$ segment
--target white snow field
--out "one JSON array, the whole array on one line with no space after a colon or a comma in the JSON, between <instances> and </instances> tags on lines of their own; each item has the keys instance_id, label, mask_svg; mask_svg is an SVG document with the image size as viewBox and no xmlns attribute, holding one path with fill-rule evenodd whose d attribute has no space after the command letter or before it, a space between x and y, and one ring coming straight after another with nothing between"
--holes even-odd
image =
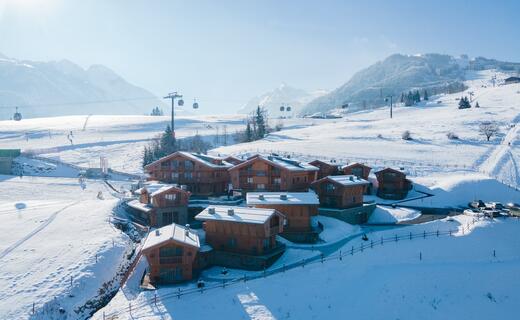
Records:
<instances>
[{"instance_id":1,"label":"white snow field","mask_svg":"<svg viewBox=\"0 0 520 320\"><path fill-rule=\"evenodd\" d=\"M250 143L217 148L214 152L237 154L244 152L269 151L292 154L297 157L331 159L343 162L360 161L376 167L389 166L404 166L411 176L419 176L441 171L481 171L514 186L520 186L520 130L518 124L520 120L520 84L515 84L493 87L491 78L496 72L488 71L468 73L467 90L462 93L432 96L428 101L412 107L396 106L393 111L393 118L389 119L389 108L349 113L346 118L331 120L310 126L285 130L270 134L265 139ZM479 133L479 124L483 121L497 121L500 126L500 133L489 142ZM469 92L474 92L473 105L478 101L480 108L458 110L458 97L469 96ZM406 129L411 132L412 140L402 140L401 135ZM446 137L449 132L455 133L460 138L452 141ZM496 73L499 79L507 75Z\"/></svg>"},{"instance_id":2,"label":"white snow field","mask_svg":"<svg viewBox=\"0 0 520 320\"><path fill-rule=\"evenodd\" d=\"M119 199L112 197L103 183L89 180L81 187L77 179L61 178L0 176L0 216L2 220L0 229L0 319L84 319L93 309L81 308L88 300L95 298L104 290L117 288L117 281L112 281L126 260L125 256L132 247L128 237L109 223L109 218ZM97 199L98 191L103 192L104 200Z\"/></svg>"},{"instance_id":3,"label":"white snow field","mask_svg":"<svg viewBox=\"0 0 520 320\"><path fill-rule=\"evenodd\" d=\"M368 237L376 242L382 236L391 238L396 234L405 235L400 241L387 243L350 255L351 245L358 247L363 241L358 238L343 247L343 259L339 261L337 253L334 259L310 264L270 276L206 291L202 293L197 292L176 298L176 287L164 287L154 291L139 291L133 286L124 287L106 307L95 314L93 319L103 319L103 312L108 319L181 319L347 319L469 319L514 318L520 298L518 290L520 279L517 274L520 267L520 219L487 220L475 221L465 216L456 216L453 221L443 220L392 230L369 233ZM407 239L409 232L420 234L424 231L451 230L458 230L451 236L447 236ZM152 303L157 293L157 304ZM130 313L129 304L133 307Z\"/></svg>"}]
</instances>

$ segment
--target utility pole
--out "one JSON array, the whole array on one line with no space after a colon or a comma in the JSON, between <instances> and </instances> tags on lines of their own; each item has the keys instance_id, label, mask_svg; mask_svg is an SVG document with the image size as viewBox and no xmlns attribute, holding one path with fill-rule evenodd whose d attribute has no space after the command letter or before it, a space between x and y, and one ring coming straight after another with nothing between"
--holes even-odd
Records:
<instances>
[{"instance_id":1,"label":"utility pole","mask_svg":"<svg viewBox=\"0 0 520 320\"><path fill-rule=\"evenodd\" d=\"M386 99L385 97L385 102L388 102L388 98L390 98L390 118L393 118L393 95L389 95L389 97L388 95Z\"/></svg>"},{"instance_id":2,"label":"utility pole","mask_svg":"<svg viewBox=\"0 0 520 320\"><path fill-rule=\"evenodd\" d=\"M175 92L169 93L166 97L165 95L164 99L171 99L171 125L172 135L174 139L175 137L174 116L174 114L175 99L178 98L179 98L178 104L181 106L183 105L182 95L178 94L175 90Z\"/></svg>"}]
</instances>

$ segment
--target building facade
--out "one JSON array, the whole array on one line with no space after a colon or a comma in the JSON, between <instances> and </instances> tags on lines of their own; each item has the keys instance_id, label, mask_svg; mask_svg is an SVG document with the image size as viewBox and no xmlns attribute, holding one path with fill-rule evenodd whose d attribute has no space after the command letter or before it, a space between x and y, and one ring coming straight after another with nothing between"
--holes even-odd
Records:
<instances>
[{"instance_id":1,"label":"building facade","mask_svg":"<svg viewBox=\"0 0 520 320\"><path fill-rule=\"evenodd\" d=\"M406 174L400 170L390 168L386 168L375 173L377 178L378 186L377 195L382 198L387 199L392 199L396 200L405 198L408 192L411 188L411 181L406 178Z\"/></svg>"},{"instance_id":2,"label":"building facade","mask_svg":"<svg viewBox=\"0 0 520 320\"><path fill-rule=\"evenodd\" d=\"M290 159L274 155L266 156L257 155L250 158L244 162L229 169L233 189L244 192L261 191L287 191L304 192L308 190L311 183L316 180L318 168L308 164Z\"/></svg>"},{"instance_id":3,"label":"building facade","mask_svg":"<svg viewBox=\"0 0 520 320\"><path fill-rule=\"evenodd\" d=\"M343 175L339 176L329 176L316 181L310 186L318 195L321 207L332 208L342 209L355 207L363 205L363 196L367 187L370 182L353 175Z\"/></svg>"},{"instance_id":4,"label":"building facade","mask_svg":"<svg viewBox=\"0 0 520 320\"><path fill-rule=\"evenodd\" d=\"M144 242L141 253L147 260L149 265L148 272L148 277L152 283L158 283L162 284L175 283L192 280L196 269L194 268L200 246L199 238L196 232L186 227L175 224L171 224L150 232Z\"/></svg>"},{"instance_id":5,"label":"building facade","mask_svg":"<svg viewBox=\"0 0 520 320\"><path fill-rule=\"evenodd\" d=\"M368 180L369 175L372 168L364 164L355 162L348 165L346 165L342 168L343 174L348 175L353 175L365 180Z\"/></svg>"},{"instance_id":6,"label":"building facade","mask_svg":"<svg viewBox=\"0 0 520 320\"><path fill-rule=\"evenodd\" d=\"M317 179L320 179L327 176L340 174L340 172L339 165L334 162L327 162L319 160L315 160L309 163L309 164L318 168L319 168L319 170L317 174Z\"/></svg>"},{"instance_id":7,"label":"building facade","mask_svg":"<svg viewBox=\"0 0 520 320\"><path fill-rule=\"evenodd\" d=\"M160 227L174 223L183 224L188 223L188 205L191 193L176 185L166 184L155 182L147 182L143 187L135 191L139 198L128 202L127 205L136 220L141 223L153 227Z\"/></svg>"},{"instance_id":8,"label":"building facade","mask_svg":"<svg viewBox=\"0 0 520 320\"><path fill-rule=\"evenodd\" d=\"M217 196L227 193L230 181L228 170L233 165L220 158L207 155L179 151L155 161L145 167L145 171L150 175L150 179L187 186L187 190L193 195L200 196Z\"/></svg>"}]
</instances>

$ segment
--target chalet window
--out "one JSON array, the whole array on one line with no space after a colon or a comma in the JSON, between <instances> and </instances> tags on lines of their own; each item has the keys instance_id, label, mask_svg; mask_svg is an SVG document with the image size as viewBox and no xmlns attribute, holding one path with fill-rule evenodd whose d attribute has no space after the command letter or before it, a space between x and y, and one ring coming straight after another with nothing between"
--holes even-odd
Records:
<instances>
[{"instance_id":1,"label":"chalet window","mask_svg":"<svg viewBox=\"0 0 520 320\"><path fill-rule=\"evenodd\" d=\"M274 180L274 184L281 184L281 178L275 178Z\"/></svg>"},{"instance_id":2,"label":"chalet window","mask_svg":"<svg viewBox=\"0 0 520 320\"><path fill-rule=\"evenodd\" d=\"M335 188L335 185L331 183L329 183L325 185L325 188L326 192L334 192Z\"/></svg>"},{"instance_id":3,"label":"chalet window","mask_svg":"<svg viewBox=\"0 0 520 320\"><path fill-rule=\"evenodd\" d=\"M236 246L236 239L234 238L229 238L228 245L231 248L235 248Z\"/></svg>"},{"instance_id":4,"label":"chalet window","mask_svg":"<svg viewBox=\"0 0 520 320\"><path fill-rule=\"evenodd\" d=\"M192 179L193 175L192 172L185 172L184 174L186 179Z\"/></svg>"},{"instance_id":5,"label":"chalet window","mask_svg":"<svg viewBox=\"0 0 520 320\"><path fill-rule=\"evenodd\" d=\"M162 215L162 226L172 224L174 221L174 213L172 212L163 212Z\"/></svg>"},{"instance_id":6,"label":"chalet window","mask_svg":"<svg viewBox=\"0 0 520 320\"><path fill-rule=\"evenodd\" d=\"M171 201L175 201L177 198L177 194L166 194L165 197L165 199Z\"/></svg>"},{"instance_id":7,"label":"chalet window","mask_svg":"<svg viewBox=\"0 0 520 320\"><path fill-rule=\"evenodd\" d=\"M186 170L192 170L194 166L193 162L188 160L185 160L184 162L184 166Z\"/></svg>"},{"instance_id":8,"label":"chalet window","mask_svg":"<svg viewBox=\"0 0 520 320\"><path fill-rule=\"evenodd\" d=\"M247 183L252 184L254 182L252 177L248 177L247 179Z\"/></svg>"},{"instance_id":9,"label":"chalet window","mask_svg":"<svg viewBox=\"0 0 520 320\"><path fill-rule=\"evenodd\" d=\"M265 171L258 171L257 170L256 175L262 177L267 175Z\"/></svg>"},{"instance_id":10,"label":"chalet window","mask_svg":"<svg viewBox=\"0 0 520 320\"><path fill-rule=\"evenodd\" d=\"M354 195L352 198L352 202L355 203L356 202L356 198Z\"/></svg>"},{"instance_id":11,"label":"chalet window","mask_svg":"<svg viewBox=\"0 0 520 320\"><path fill-rule=\"evenodd\" d=\"M165 161L161 162L161 167L166 168L170 167L169 166L169 162Z\"/></svg>"},{"instance_id":12,"label":"chalet window","mask_svg":"<svg viewBox=\"0 0 520 320\"><path fill-rule=\"evenodd\" d=\"M172 172L171 177L172 175L172 179L178 179L179 177L179 173L177 172Z\"/></svg>"},{"instance_id":13,"label":"chalet window","mask_svg":"<svg viewBox=\"0 0 520 320\"><path fill-rule=\"evenodd\" d=\"M214 173L214 177L220 177L221 175L222 174L218 171L217 171L215 172Z\"/></svg>"},{"instance_id":14,"label":"chalet window","mask_svg":"<svg viewBox=\"0 0 520 320\"><path fill-rule=\"evenodd\" d=\"M171 163L171 167L175 169L177 169L179 166L179 161L177 160L172 160Z\"/></svg>"},{"instance_id":15,"label":"chalet window","mask_svg":"<svg viewBox=\"0 0 520 320\"><path fill-rule=\"evenodd\" d=\"M272 174L275 175L280 175L280 169L276 167L273 167L272 170Z\"/></svg>"},{"instance_id":16,"label":"chalet window","mask_svg":"<svg viewBox=\"0 0 520 320\"><path fill-rule=\"evenodd\" d=\"M265 184L257 184L257 189L261 190L265 190Z\"/></svg>"}]
</instances>

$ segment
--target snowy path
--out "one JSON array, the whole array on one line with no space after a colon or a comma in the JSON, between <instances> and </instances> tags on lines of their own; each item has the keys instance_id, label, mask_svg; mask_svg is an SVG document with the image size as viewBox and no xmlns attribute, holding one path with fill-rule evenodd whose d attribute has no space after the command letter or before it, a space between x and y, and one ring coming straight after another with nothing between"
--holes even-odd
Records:
<instances>
[{"instance_id":1,"label":"snowy path","mask_svg":"<svg viewBox=\"0 0 520 320\"><path fill-rule=\"evenodd\" d=\"M28 234L0 253L0 259L4 258L7 255L15 249L41 231L45 228L51 223L53 222L57 215L65 210L70 207L79 203L81 201L77 201L75 202L67 205L61 209L55 212L35 229Z\"/></svg>"}]
</instances>

